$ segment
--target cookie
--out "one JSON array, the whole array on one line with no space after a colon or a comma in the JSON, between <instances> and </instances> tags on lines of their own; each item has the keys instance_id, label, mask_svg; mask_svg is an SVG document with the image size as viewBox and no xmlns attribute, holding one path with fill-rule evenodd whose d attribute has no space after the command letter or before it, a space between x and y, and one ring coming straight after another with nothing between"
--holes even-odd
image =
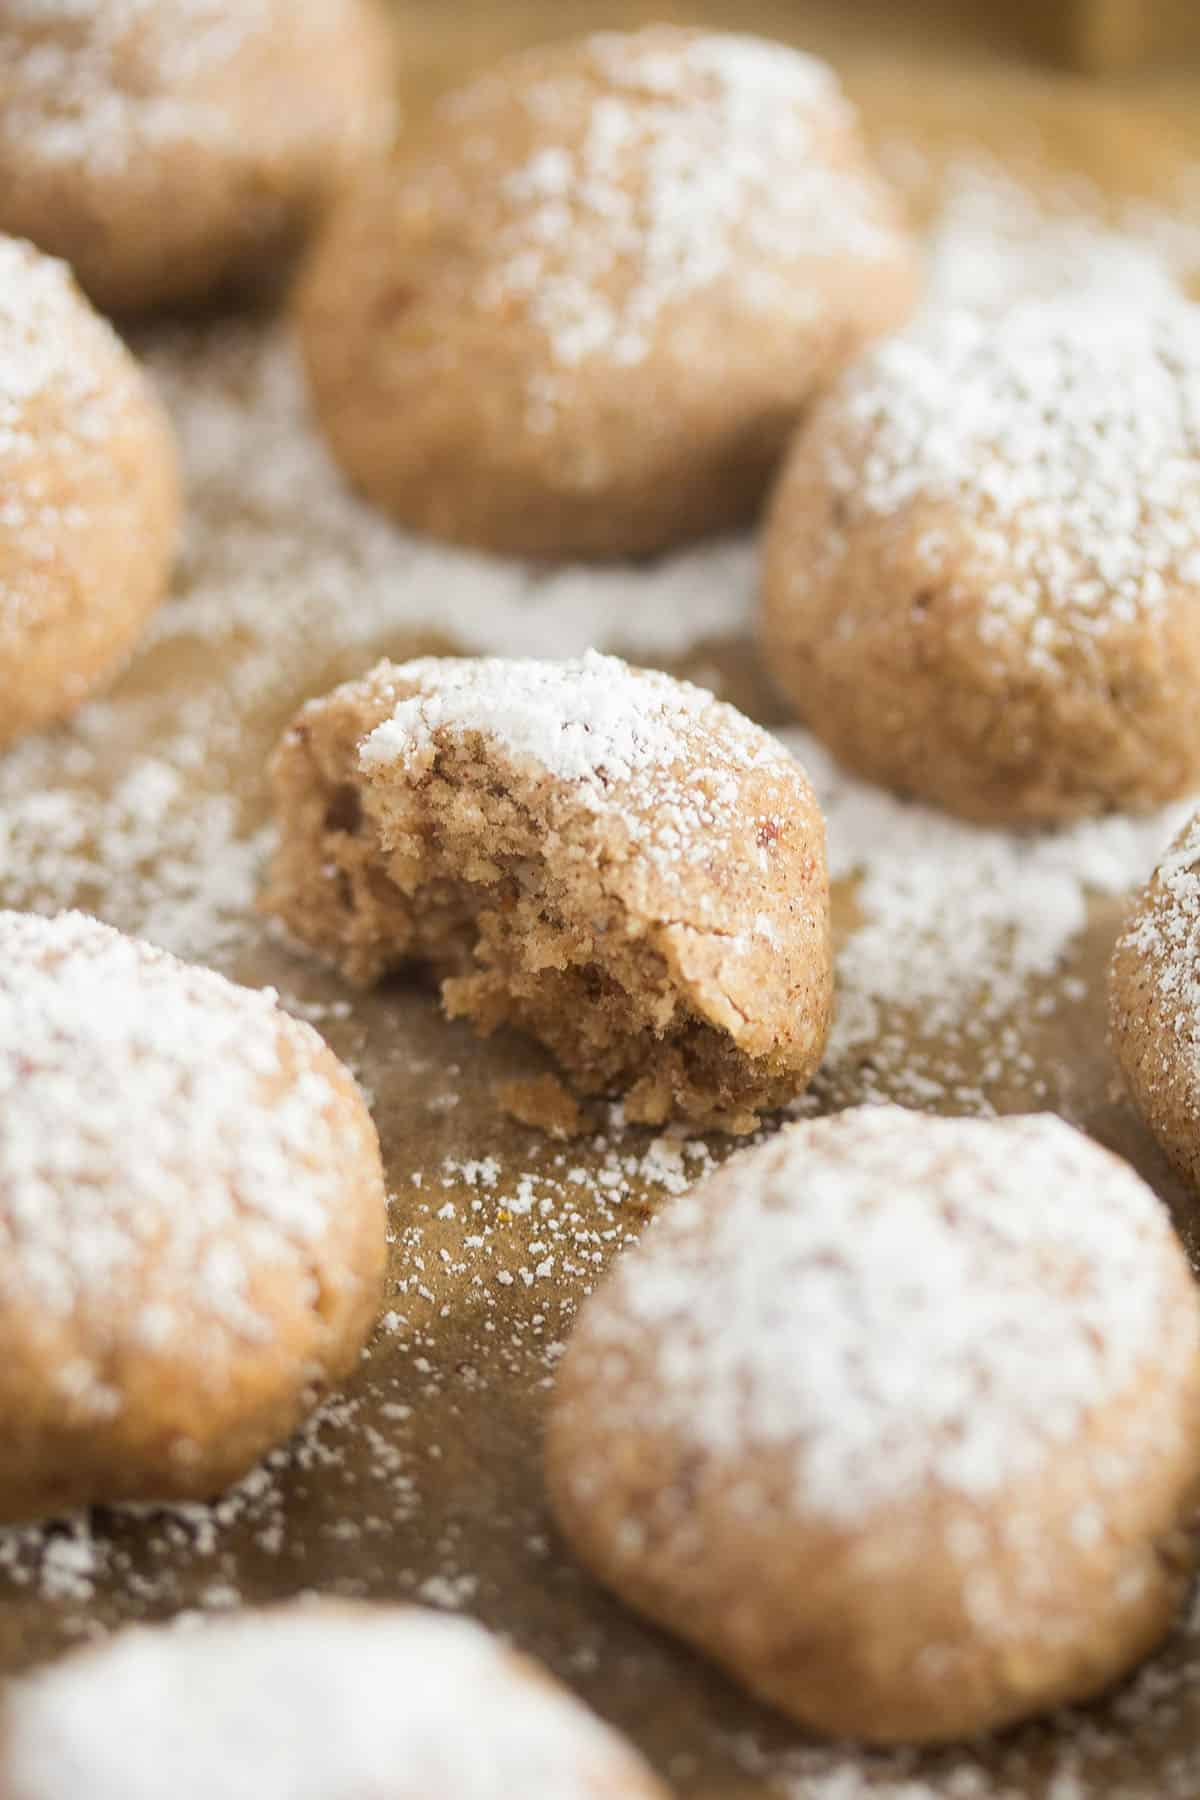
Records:
<instances>
[{"instance_id":1,"label":"cookie","mask_svg":"<svg viewBox=\"0 0 1200 1800\"><path fill-rule=\"evenodd\" d=\"M1110 973L1110 1022L1112 1042L1127 1088L1143 1118L1178 1172L1194 1186L1200 1187L1200 989L1195 978L1200 961L1200 817L1198 813L1177 837L1135 906L1116 945Z\"/></svg>"},{"instance_id":2,"label":"cookie","mask_svg":"<svg viewBox=\"0 0 1200 1800\"><path fill-rule=\"evenodd\" d=\"M110 311L132 311L203 299L269 267L296 244L341 184L391 137L393 80L386 31L370 0L90 0L6 0L0 11L0 227L68 260L95 303Z\"/></svg>"},{"instance_id":3,"label":"cookie","mask_svg":"<svg viewBox=\"0 0 1200 1800\"><path fill-rule=\"evenodd\" d=\"M167 588L176 543L180 502L175 444L168 420L147 380L123 344L80 295L65 266L23 243L0 237L0 749L20 735L71 715L87 696L114 677Z\"/></svg>"},{"instance_id":4,"label":"cookie","mask_svg":"<svg viewBox=\"0 0 1200 1800\"><path fill-rule=\"evenodd\" d=\"M990 1121L939 1119L879 1106L793 1127L731 1162L660 1216L584 1307L566 1352L549 1423L547 1468L552 1504L580 1558L631 1604L717 1659L748 1688L813 1730L882 1742L954 1740L1099 1692L1144 1656L1166 1630L1191 1568L1187 1523L1200 1485L1200 1315L1188 1266L1159 1200L1128 1167L1051 1115Z\"/></svg>"},{"instance_id":5,"label":"cookie","mask_svg":"<svg viewBox=\"0 0 1200 1800\"><path fill-rule=\"evenodd\" d=\"M666 1800L666 1793L637 1754L538 1667L509 1651L477 1625L419 1609L324 1601L238 1614L185 1629L131 1628L7 1689L0 1728L0 1800L243 1800L431 1800L510 1800L518 1794L557 1800Z\"/></svg>"},{"instance_id":6,"label":"cookie","mask_svg":"<svg viewBox=\"0 0 1200 1800\"><path fill-rule=\"evenodd\" d=\"M0 1418L6 1450L0 1477L0 1521L33 1518L98 1503L208 1497L244 1473L266 1449L285 1438L320 1394L353 1369L380 1302L385 1252L385 1196L376 1134L354 1082L314 1032L281 1012L270 992L250 992L75 913L55 919L0 912Z\"/></svg>"},{"instance_id":7,"label":"cookie","mask_svg":"<svg viewBox=\"0 0 1200 1800\"><path fill-rule=\"evenodd\" d=\"M914 248L862 147L854 114L830 69L809 57L758 39L656 26L628 35L608 33L516 55L440 103L428 134L395 166L364 182L336 213L301 292L298 323L319 419L352 481L405 524L438 537L518 556L636 556L743 523L754 514L794 421L815 390L878 333L902 321L917 283Z\"/></svg>"},{"instance_id":8,"label":"cookie","mask_svg":"<svg viewBox=\"0 0 1200 1800\"><path fill-rule=\"evenodd\" d=\"M1148 810L1200 784L1200 310L1182 301L1110 302L1090 291L1086 299L1031 300L995 317L948 310L876 349L817 407L792 452L771 509L765 544L761 637L767 666L801 717L849 767L883 784L980 822L1051 823L1104 812Z\"/></svg>"},{"instance_id":9,"label":"cookie","mask_svg":"<svg viewBox=\"0 0 1200 1800\"><path fill-rule=\"evenodd\" d=\"M582 1093L623 1094L628 1119L656 1123L672 1118L740 1132L803 1088L819 1061L829 1024L832 979L823 821L804 774L774 739L702 689L592 653L575 662L430 658L377 669L303 709L281 744L272 768L280 841L264 903L296 939L332 961L354 982L366 985L407 964L427 964L439 979L446 1013L469 1018L482 1034L512 1024L541 1040Z\"/></svg>"}]
</instances>

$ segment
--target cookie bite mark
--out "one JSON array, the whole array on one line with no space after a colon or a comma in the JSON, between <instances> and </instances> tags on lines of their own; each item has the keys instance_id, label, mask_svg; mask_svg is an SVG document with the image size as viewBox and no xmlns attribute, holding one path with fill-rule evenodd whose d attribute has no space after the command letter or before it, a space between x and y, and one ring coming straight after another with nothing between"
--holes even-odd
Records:
<instances>
[{"instance_id":1,"label":"cookie bite mark","mask_svg":"<svg viewBox=\"0 0 1200 1800\"><path fill-rule=\"evenodd\" d=\"M1200 1487L1200 1314L1188 1265L1161 1202L1131 1169L1053 1116L955 1121L873 1106L789 1129L727 1164L656 1220L583 1308L561 1366L546 1442L549 1491L559 1522L581 1559L633 1606L714 1657L751 1690L811 1729L878 1742L932 1742L969 1736L1102 1691L1148 1652L1167 1630L1193 1565L1188 1529Z\"/></svg>"},{"instance_id":2,"label":"cookie bite mark","mask_svg":"<svg viewBox=\"0 0 1200 1800\"><path fill-rule=\"evenodd\" d=\"M832 980L823 820L804 775L778 742L702 689L592 653L579 660L430 659L379 668L303 709L274 758L274 782L281 837L264 903L296 939L336 963L351 980L367 984L406 964L428 963L439 980L447 1013L469 1018L483 1035L510 1024L540 1039L581 1093L623 1094L629 1118L654 1124L671 1118L739 1132L801 1090L818 1065L830 1021Z\"/></svg>"},{"instance_id":3,"label":"cookie bite mark","mask_svg":"<svg viewBox=\"0 0 1200 1800\"><path fill-rule=\"evenodd\" d=\"M84 917L0 913L0 1414L6 1450L0 1478L0 1521L28 1519L95 1504L211 1498L289 1433L318 1399L353 1368L379 1306L386 1249L385 1193L376 1133L356 1086L315 1032L281 1012L271 992L252 992Z\"/></svg>"}]
</instances>

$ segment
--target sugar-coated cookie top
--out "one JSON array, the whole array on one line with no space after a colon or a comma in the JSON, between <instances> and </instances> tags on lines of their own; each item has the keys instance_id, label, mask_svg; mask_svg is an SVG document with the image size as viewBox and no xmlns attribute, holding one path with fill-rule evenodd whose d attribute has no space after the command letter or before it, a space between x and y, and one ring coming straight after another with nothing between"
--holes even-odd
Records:
<instances>
[{"instance_id":1,"label":"sugar-coated cookie top","mask_svg":"<svg viewBox=\"0 0 1200 1800\"><path fill-rule=\"evenodd\" d=\"M884 215L878 185L839 144L855 120L831 70L811 57L760 39L653 26L631 34L601 33L573 45L517 56L447 99L441 109L463 168L496 168L500 225L485 299L498 306L520 297L543 330L555 363L570 367L597 356L627 366L647 358L662 314L725 277L736 275L743 312L783 309L804 315L815 303L795 268L812 259L843 257L872 261L894 257L902 247L893 221ZM515 109L534 148L513 167L505 149ZM439 165L428 176L435 191L446 175Z\"/></svg>"},{"instance_id":2,"label":"sugar-coated cookie top","mask_svg":"<svg viewBox=\"0 0 1200 1800\"><path fill-rule=\"evenodd\" d=\"M1181 1055L1189 1055L1196 1078L1200 1080L1200 814L1196 815L1170 848L1156 871L1154 894L1141 903L1124 936L1123 943L1133 949L1146 967L1175 1021Z\"/></svg>"},{"instance_id":3,"label":"sugar-coated cookie top","mask_svg":"<svg viewBox=\"0 0 1200 1800\"><path fill-rule=\"evenodd\" d=\"M1180 1304L1181 1260L1164 1207L1134 1172L1051 1114L989 1121L931 1118L889 1106L860 1109L794 1128L736 1160L672 1208L625 1259L583 1317L582 1336L591 1355L649 1357L650 1374L630 1388L617 1379L607 1405L643 1430L663 1430L751 1472L753 1452L781 1451L794 1463L798 1511L853 1526L877 1510L938 1490L981 1502L1039 1469L1049 1456L1075 1453L1094 1413L1134 1392L1139 1379L1190 1366L1200 1343L1199 1315ZM1129 1480L1130 1470L1097 1466L1096 1482ZM607 1404L602 1380L593 1396L600 1412Z\"/></svg>"},{"instance_id":4,"label":"sugar-coated cookie top","mask_svg":"<svg viewBox=\"0 0 1200 1800\"><path fill-rule=\"evenodd\" d=\"M114 371L125 355L115 334L81 296L65 263L45 255L23 241L0 235L0 473L35 454L39 446L32 414L38 403L50 395L56 400L53 429L60 440L65 432L80 443L96 439L109 427L117 401L127 390L127 383L114 387ZM0 496L0 538L23 522L12 510L20 504L16 495Z\"/></svg>"},{"instance_id":5,"label":"sugar-coated cookie top","mask_svg":"<svg viewBox=\"0 0 1200 1800\"><path fill-rule=\"evenodd\" d=\"M964 552L964 527L969 533L971 589L985 596L981 631L999 642L1019 636L1034 655L1052 659L1064 643L1132 622L1164 604L1169 582L1200 583L1200 309L1182 300L1106 299L1092 290L1078 299L1033 299L998 315L942 310L869 353L822 416L825 471L847 507L847 519L888 518L919 502L947 503L947 530L932 525L918 553L933 578Z\"/></svg>"},{"instance_id":6,"label":"sugar-coated cookie top","mask_svg":"<svg viewBox=\"0 0 1200 1800\"><path fill-rule=\"evenodd\" d=\"M6 0L0 11L0 133L45 163L116 169L169 143L221 144L236 141L240 119L216 100L214 89L247 46L287 26L294 32L336 23L346 6L340 0L218 0Z\"/></svg>"},{"instance_id":7,"label":"sugar-coated cookie top","mask_svg":"<svg viewBox=\"0 0 1200 1800\"><path fill-rule=\"evenodd\" d=\"M11 1800L255 1800L430 1800L508 1800L519 1794L564 1800L649 1796L658 1791L631 1751L566 1692L525 1672L480 1626L415 1609L351 1608L334 1604L245 1615L187 1630L134 1630L19 1687L9 1705L0 1780Z\"/></svg>"},{"instance_id":8,"label":"sugar-coated cookie top","mask_svg":"<svg viewBox=\"0 0 1200 1800\"><path fill-rule=\"evenodd\" d=\"M775 739L704 689L657 672L632 668L617 658L590 651L579 659L427 658L375 672L418 691L398 700L391 714L365 740L359 757L368 776L402 768L415 774L432 763L439 744L464 744L476 735L518 769L569 784L575 802L590 813L619 819L630 835L663 868L705 863L741 824L742 780L758 770L803 794L806 809L814 805L799 767Z\"/></svg>"},{"instance_id":9,"label":"sugar-coated cookie top","mask_svg":"<svg viewBox=\"0 0 1200 1800\"><path fill-rule=\"evenodd\" d=\"M255 1342L270 1336L271 1326L249 1292L255 1274L277 1267L307 1281L314 1249L323 1245L343 1189L346 1150L329 1115L336 1092L314 1061L323 1049L314 1031L280 1012L272 993L246 990L76 913L52 919L0 912L0 1304L29 1303L59 1318L99 1306L120 1310L121 1329L156 1350L195 1318Z\"/></svg>"}]
</instances>

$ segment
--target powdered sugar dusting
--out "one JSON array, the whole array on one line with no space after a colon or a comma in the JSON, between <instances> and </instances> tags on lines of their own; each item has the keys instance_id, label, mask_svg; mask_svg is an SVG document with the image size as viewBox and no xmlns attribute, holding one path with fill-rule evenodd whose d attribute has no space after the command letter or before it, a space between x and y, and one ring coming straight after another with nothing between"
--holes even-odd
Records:
<instances>
[{"instance_id":1,"label":"powdered sugar dusting","mask_svg":"<svg viewBox=\"0 0 1200 1800\"><path fill-rule=\"evenodd\" d=\"M656 1343L662 1348L646 1386L606 1381L593 1397L613 1428L627 1414L633 1429L669 1431L700 1451L740 1463L752 1447L790 1454L798 1509L846 1525L935 1488L979 1501L1036 1472L1050 1456L1074 1451L1090 1417L1127 1394L1148 1369L1184 1367L1200 1343L1200 1320L1168 1303L1175 1252L1170 1223L1158 1199L1133 1173L1052 1115L994 1121L930 1119L879 1106L795 1127L727 1168L672 1209L619 1268L583 1326L584 1343L599 1354ZM1104 1480L1129 1481L1127 1463L1099 1460L1094 1497L1102 1505Z\"/></svg>"},{"instance_id":2,"label":"powdered sugar dusting","mask_svg":"<svg viewBox=\"0 0 1200 1800\"><path fill-rule=\"evenodd\" d=\"M436 1020L426 999L400 991L356 1003L282 958L278 970L346 1056L358 1058L397 1130L393 1151L395 1258L385 1323L356 1396L327 1405L301 1434L216 1504L0 1533L0 1584L25 1658L124 1620L320 1586L333 1592L415 1596L429 1580L483 1616L513 1629L650 1739L646 1692L685 1696L689 1745L669 1770L680 1794L749 1783L790 1800L1092 1799L1101 1782L1114 1800L1191 1800L1200 1787L1200 1637L1194 1617L1140 1678L1087 1716L1016 1734L984 1751L874 1756L797 1741L787 1729L720 1710L662 1642L611 1608L589 1612L549 1533L531 1445L575 1304L654 1210L708 1167L702 1144L629 1132L614 1114L602 1138L562 1147L482 1126L495 1061ZM65 729L25 741L0 758L0 893L9 905L85 905L182 953L231 964L263 954L251 911L265 844L257 777L279 729L301 701L377 660L452 644L478 654L578 656L592 646L650 662L748 631L755 584L753 547L738 539L632 568L537 568L461 554L406 537L346 492L312 429L287 332L226 322L147 338L149 360L183 438L190 504L184 567L129 678ZM836 872L859 872L854 909L841 907L840 1016L823 1097L895 1096L932 1108L1071 1103L1065 1074L1039 1056L1027 1000L1085 1018L1074 970L1043 997L1037 981L1069 951L1093 893L1115 894L1146 879L1175 822L1115 820L1037 837L979 831L880 795L834 769L801 733L798 750L826 804ZM1154 305L1180 248L1194 263L1196 211L1099 224L1089 192L1065 195L1077 223L1044 216L1027 192L975 158L954 168L950 207L934 233L935 286L955 278L958 300L1003 305L1027 283L1050 295L1084 265L1109 282L1118 245L1131 299L1143 278ZM924 1016L941 1021L935 1041L918 1029Z\"/></svg>"},{"instance_id":3,"label":"powdered sugar dusting","mask_svg":"<svg viewBox=\"0 0 1200 1800\"><path fill-rule=\"evenodd\" d=\"M399 704L365 741L359 756L364 769L431 755L439 731L458 738L473 732L501 743L509 754L563 780L578 784L586 804L603 807L611 784L635 784L639 776L670 770L688 760L688 740L701 723L719 719L726 725L732 746L744 752L747 761L777 761L769 740L726 708L717 707L710 692L655 672L634 670L620 660L589 651L581 658L558 664L494 658L468 663L427 658L401 667L398 678L422 684L425 690Z\"/></svg>"},{"instance_id":4,"label":"powdered sugar dusting","mask_svg":"<svg viewBox=\"0 0 1200 1800\"><path fill-rule=\"evenodd\" d=\"M1180 1054L1188 1055L1200 1080L1200 813L1171 847L1157 870L1157 891L1151 903L1141 905L1125 936L1125 943L1134 949L1147 968L1154 971L1154 979L1175 1020Z\"/></svg>"},{"instance_id":5,"label":"powdered sugar dusting","mask_svg":"<svg viewBox=\"0 0 1200 1800\"><path fill-rule=\"evenodd\" d=\"M105 418L105 388L95 355L98 342L115 352L118 341L108 326L94 316L79 294L66 264L43 255L22 241L0 236L0 468L32 449L30 406L52 392L63 410L57 431L69 430L85 438L102 428ZM0 512L0 526L11 528L22 521L13 512L20 502L7 496Z\"/></svg>"},{"instance_id":6,"label":"powdered sugar dusting","mask_svg":"<svg viewBox=\"0 0 1200 1800\"><path fill-rule=\"evenodd\" d=\"M736 272L739 304L748 313L773 311L808 321L815 303L802 274L806 265L837 257L859 259L866 265L902 254L902 239L884 212L874 180L830 151L830 140L851 128L853 115L831 71L810 57L743 36L690 33L656 26L633 34L604 33L588 40L581 65L544 73L520 97L546 143L499 184L504 216L497 238L498 266L486 296L494 305L522 296L558 364L570 368L598 356L624 366L638 364L649 355L659 323L669 310ZM502 77L486 77L447 104L448 117L463 128L468 158L484 166L496 155L486 125L488 109L505 90Z\"/></svg>"},{"instance_id":7,"label":"powdered sugar dusting","mask_svg":"<svg viewBox=\"0 0 1200 1800\"><path fill-rule=\"evenodd\" d=\"M838 951L838 1004L821 1080L842 1099L887 1097L912 1105L953 1103L986 1112L990 1087L1015 1076L1031 1101L1040 1099L1025 1030L1013 1023L1034 982L1054 975L1086 925L1092 900L1121 897L1149 877L1161 852L1195 806L1189 799L1140 818L1115 815L1051 832L1021 833L966 824L934 809L904 801L841 770L822 744L805 731L779 734L801 759L827 819L831 878L853 882L858 920ZM955 1077L966 1063L974 1070L969 1088Z\"/></svg>"},{"instance_id":8,"label":"powdered sugar dusting","mask_svg":"<svg viewBox=\"0 0 1200 1800\"><path fill-rule=\"evenodd\" d=\"M0 1288L8 1305L30 1303L64 1320L99 1306L129 1309L128 1327L148 1348L159 1349L201 1316L233 1334L261 1341L272 1327L249 1299L250 1274L271 1264L295 1268L299 1280L326 1231L339 1190L339 1152L325 1115L334 1096L327 1080L309 1065L320 1040L276 1008L273 995L236 989L216 973L187 967L78 914L52 920L0 913L0 1238L5 1246ZM97 1373L85 1359L57 1371L65 1396L89 1389ZM281 1041L286 1037L298 1052L296 1069L285 1076ZM154 1282L143 1280L148 1260L155 1266Z\"/></svg>"},{"instance_id":9,"label":"powdered sugar dusting","mask_svg":"<svg viewBox=\"0 0 1200 1800\"><path fill-rule=\"evenodd\" d=\"M5 1771L10 1790L28 1800L152 1800L167 1792L181 1800L331 1800L385 1793L401 1800L439 1793L465 1800L507 1800L517 1792L581 1800L606 1792L649 1796L655 1789L630 1750L571 1697L513 1661L500 1644L477 1626L418 1610L305 1605L200 1624L186 1630L129 1632L104 1649L72 1660L11 1693L6 1707Z\"/></svg>"},{"instance_id":10,"label":"powdered sugar dusting","mask_svg":"<svg viewBox=\"0 0 1200 1800\"><path fill-rule=\"evenodd\" d=\"M175 143L231 146L237 141L238 121L213 96L213 85L251 39L275 28L282 16L275 0L169 0L7 0L0 21L0 53L5 63L6 100L0 115L0 135L46 163L113 171ZM290 14L329 15L332 0L291 0Z\"/></svg>"},{"instance_id":11,"label":"powdered sugar dusting","mask_svg":"<svg viewBox=\"0 0 1200 1800\"><path fill-rule=\"evenodd\" d=\"M512 763L570 784L572 804L616 819L665 874L676 874L691 865L706 866L750 821L738 815L746 807L745 776L756 770L769 771L790 785L803 781L799 769L771 736L703 689L655 671L633 669L618 659L592 653L560 663L501 659L423 659L385 672L397 685L418 684L418 693L399 700L390 717L372 731L360 750L360 763L370 778L401 766L410 777L433 765L440 745L468 743L473 735L499 746Z\"/></svg>"},{"instance_id":12,"label":"powdered sugar dusting","mask_svg":"<svg viewBox=\"0 0 1200 1800\"><path fill-rule=\"evenodd\" d=\"M1081 297L1022 300L1001 316L965 310L932 311L915 329L876 348L847 380L824 467L850 518L890 518L920 502L946 505L954 534L933 522L917 553L931 580L941 577L950 553L961 555L966 530L972 583L985 597L978 631L987 644L1021 643L1036 665L1079 654L1081 639L1105 636L1164 606L1172 587L1200 581L1200 538L1194 521L1200 504L1200 310L1175 297L1151 306L1086 290Z\"/></svg>"}]
</instances>

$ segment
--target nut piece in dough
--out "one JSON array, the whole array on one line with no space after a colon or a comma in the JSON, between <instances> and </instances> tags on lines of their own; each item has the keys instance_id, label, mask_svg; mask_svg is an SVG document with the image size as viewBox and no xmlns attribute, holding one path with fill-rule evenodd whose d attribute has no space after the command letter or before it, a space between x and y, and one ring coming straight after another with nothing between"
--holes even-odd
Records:
<instances>
[{"instance_id":1,"label":"nut piece in dough","mask_svg":"<svg viewBox=\"0 0 1200 1800\"><path fill-rule=\"evenodd\" d=\"M548 1433L548 1480L557 1515L580 1557L632 1605L713 1655L753 1692L818 1731L881 1742L951 1740L1098 1693L1146 1654L1166 1630L1191 1568L1186 1526L1200 1478L1200 1320L1192 1278L1163 1206L1128 1167L1051 1115L990 1121L937 1119L880 1106L794 1127L731 1162L659 1218L583 1309L562 1365Z\"/></svg>"},{"instance_id":2,"label":"nut piece in dough","mask_svg":"<svg viewBox=\"0 0 1200 1800\"><path fill-rule=\"evenodd\" d=\"M379 1306L386 1246L385 1194L375 1129L351 1077L312 1029L281 1012L270 992L252 992L84 917L0 913L0 1412L5 1452L0 1481L0 1520L27 1520L93 1504L211 1497L287 1436L317 1398L353 1368Z\"/></svg>"},{"instance_id":3,"label":"nut piece in dough","mask_svg":"<svg viewBox=\"0 0 1200 1800\"><path fill-rule=\"evenodd\" d=\"M1116 945L1110 976L1110 1019L1112 1043L1130 1094L1147 1125L1181 1176L1200 1189L1200 927L1200 817L1198 813L1177 837L1135 907Z\"/></svg>"},{"instance_id":4,"label":"nut piece in dough","mask_svg":"<svg viewBox=\"0 0 1200 1800\"><path fill-rule=\"evenodd\" d=\"M121 667L148 616L166 594L177 536L179 488L174 440L166 415L145 376L114 332L82 298L64 265L15 240L0 237L0 745L70 714Z\"/></svg>"},{"instance_id":5,"label":"nut piece in dough","mask_svg":"<svg viewBox=\"0 0 1200 1800\"><path fill-rule=\"evenodd\" d=\"M475 1623L415 1608L321 1601L233 1615L186 1630L131 1628L9 1688L0 1725L0 1800L308 1800L432 1800L667 1800L666 1793L634 1750L533 1663L509 1651Z\"/></svg>"},{"instance_id":6,"label":"nut piece in dough","mask_svg":"<svg viewBox=\"0 0 1200 1800\"><path fill-rule=\"evenodd\" d=\"M545 1043L583 1093L624 1093L628 1118L655 1123L674 1117L735 1132L751 1129L759 1112L790 1100L814 1073L828 1032L832 983L823 820L803 773L776 740L702 689L592 653L575 662L430 658L377 669L303 709L275 755L274 782L281 839L264 905L299 939L363 985L414 961L433 967L448 1014L469 1017L482 1033L513 1024Z\"/></svg>"},{"instance_id":7,"label":"nut piece in dough","mask_svg":"<svg viewBox=\"0 0 1200 1800\"><path fill-rule=\"evenodd\" d=\"M349 175L391 138L393 81L386 28L370 0L61 0L5 0L0 9L0 229L26 237L72 264L82 286L105 311L131 311L202 299L265 268L291 248Z\"/></svg>"},{"instance_id":8,"label":"nut piece in dough","mask_svg":"<svg viewBox=\"0 0 1200 1800\"><path fill-rule=\"evenodd\" d=\"M1182 301L1102 300L1091 291L1085 300L1030 300L998 318L947 310L874 350L815 409L786 465L767 527L761 635L769 669L802 718L851 768L893 788L982 822L1056 822L1113 810L1146 811L1198 785L1200 775L1200 310Z\"/></svg>"},{"instance_id":9,"label":"nut piece in dough","mask_svg":"<svg viewBox=\"0 0 1200 1800\"><path fill-rule=\"evenodd\" d=\"M775 43L659 26L626 35L610 33L517 55L441 102L426 140L360 187L336 213L301 293L299 324L319 416L337 456L363 492L406 524L449 540L520 555L601 557L644 554L751 518L801 408L867 341L905 318L917 289L917 257L886 189L865 158L853 112L825 65Z\"/></svg>"}]
</instances>

